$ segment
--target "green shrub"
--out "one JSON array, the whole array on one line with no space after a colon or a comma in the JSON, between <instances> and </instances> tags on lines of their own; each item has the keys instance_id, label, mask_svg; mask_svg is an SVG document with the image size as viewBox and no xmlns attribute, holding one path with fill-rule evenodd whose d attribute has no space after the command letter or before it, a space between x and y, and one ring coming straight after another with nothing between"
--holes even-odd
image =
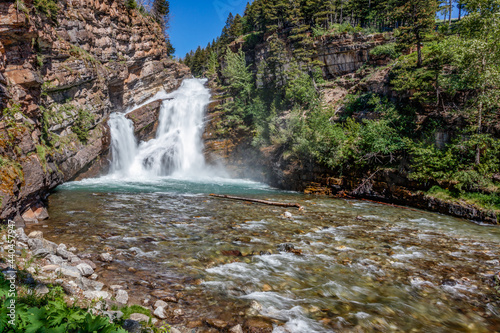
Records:
<instances>
[{"instance_id":1,"label":"green shrub","mask_svg":"<svg viewBox=\"0 0 500 333\"><path fill-rule=\"evenodd\" d=\"M63 298L64 294L61 287L51 287L49 293L43 296L39 296L24 292L23 295L19 295L19 291L27 288L23 285L18 287L16 303L16 318L14 327L7 322L11 319L7 315L8 311L7 307L10 302L9 294L9 288L10 284L5 278L4 274L0 272L0 302L2 306L0 309L0 331L16 333L25 332L29 333L42 332L63 332L74 333L79 332L122 333L127 332L117 325L110 323L108 317L96 316L90 314L87 310L74 306L68 306Z\"/></svg>"},{"instance_id":2,"label":"green shrub","mask_svg":"<svg viewBox=\"0 0 500 333\"><path fill-rule=\"evenodd\" d=\"M48 17L54 21L56 21L59 10L59 6L57 5L56 1L52 0L34 0L33 3L34 7L36 8L37 12L45 14Z\"/></svg>"},{"instance_id":3,"label":"green shrub","mask_svg":"<svg viewBox=\"0 0 500 333\"><path fill-rule=\"evenodd\" d=\"M126 0L125 3L126 7L129 9L135 9L137 8L137 4L135 0Z\"/></svg>"},{"instance_id":4,"label":"green shrub","mask_svg":"<svg viewBox=\"0 0 500 333\"><path fill-rule=\"evenodd\" d=\"M89 132L93 125L94 119L95 119L94 115L85 110L81 109L78 112L78 116L72 127L72 131L76 134L80 142L86 144L88 139Z\"/></svg>"},{"instance_id":5,"label":"green shrub","mask_svg":"<svg viewBox=\"0 0 500 333\"><path fill-rule=\"evenodd\" d=\"M388 44L379 45L374 48L370 51L370 55L374 57L388 57L392 59L394 59L398 58L401 54L396 49L396 43L386 43Z\"/></svg>"}]
</instances>

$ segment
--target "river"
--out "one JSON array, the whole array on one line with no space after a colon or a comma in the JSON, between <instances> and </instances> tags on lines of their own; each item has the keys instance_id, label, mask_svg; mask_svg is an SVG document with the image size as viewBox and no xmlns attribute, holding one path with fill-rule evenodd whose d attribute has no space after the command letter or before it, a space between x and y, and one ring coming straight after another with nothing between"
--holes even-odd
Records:
<instances>
[{"instance_id":1,"label":"river","mask_svg":"<svg viewBox=\"0 0 500 333\"><path fill-rule=\"evenodd\" d=\"M210 97L200 80L189 80L178 91L166 96L174 99L165 101L156 138L147 144L135 142L130 124L123 115L115 115L110 126L114 133L112 173L104 177L69 183L59 187L50 198L50 219L42 229L48 239L69 244L94 259L98 253L111 252L115 259L112 263L99 266L96 271L102 280L126 286L132 300L138 303L166 296L172 300L169 322L185 324L203 318L218 318L230 323L241 323L250 318L265 318L274 325L274 332L422 332L490 332L500 330L500 311L497 306L499 296L490 285L491 276L500 270L500 229L433 213L357 200L336 199L281 191L256 182L227 178L222 170L210 169L201 158L202 147L203 111ZM283 208L210 197L210 193L228 194L299 204L305 209Z\"/></svg>"}]
</instances>

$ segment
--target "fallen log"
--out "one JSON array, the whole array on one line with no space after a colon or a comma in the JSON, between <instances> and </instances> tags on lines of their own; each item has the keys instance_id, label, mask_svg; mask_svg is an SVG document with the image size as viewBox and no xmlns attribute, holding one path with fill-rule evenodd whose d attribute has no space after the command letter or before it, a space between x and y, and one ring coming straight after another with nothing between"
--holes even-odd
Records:
<instances>
[{"instance_id":1,"label":"fallen log","mask_svg":"<svg viewBox=\"0 0 500 333\"><path fill-rule=\"evenodd\" d=\"M275 202L264 200L255 199L239 197L225 195L211 194L210 195L210 196L219 198L235 200L241 201L245 201L259 203L263 204L268 205L283 207L294 207L300 209L298 210L303 210L303 207L297 203L287 203Z\"/></svg>"}]
</instances>

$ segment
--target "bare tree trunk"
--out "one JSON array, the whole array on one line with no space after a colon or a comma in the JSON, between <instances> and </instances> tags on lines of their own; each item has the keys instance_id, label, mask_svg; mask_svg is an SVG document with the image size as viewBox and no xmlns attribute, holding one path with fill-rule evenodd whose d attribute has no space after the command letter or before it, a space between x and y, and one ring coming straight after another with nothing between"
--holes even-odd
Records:
<instances>
[{"instance_id":1,"label":"bare tree trunk","mask_svg":"<svg viewBox=\"0 0 500 333\"><path fill-rule=\"evenodd\" d=\"M481 101L479 105L478 124L478 134L481 134L482 120L482 114L483 104ZM481 148L479 144L478 144L476 148L476 158L475 162L478 166L480 164L481 160Z\"/></svg>"},{"instance_id":2,"label":"bare tree trunk","mask_svg":"<svg viewBox=\"0 0 500 333\"><path fill-rule=\"evenodd\" d=\"M484 105L482 99L479 104L478 113L478 127L477 132L479 136L482 132L483 110ZM478 144L476 148L476 164L479 165L481 161L481 148L479 144ZM482 63L482 69L483 73L484 73L486 65L486 59L484 55L483 54ZM481 90L481 97L484 96L486 87L485 87L483 82L483 86Z\"/></svg>"},{"instance_id":3,"label":"bare tree trunk","mask_svg":"<svg viewBox=\"0 0 500 333\"><path fill-rule=\"evenodd\" d=\"M422 52L421 47L422 49L421 40L419 33L417 33L417 52L418 56L417 67L422 67L423 63L422 56Z\"/></svg>"},{"instance_id":4,"label":"bare tree trunk","mask_svg":"<svg viewBox=\"0 0 500 333\"><path fill-rule=\"evenodd\" d=\"M449 0L449 7L450 5L449 12L449 25L451 25L452 17L453 4L453 0Z\"/></svg>"}]
</instances>

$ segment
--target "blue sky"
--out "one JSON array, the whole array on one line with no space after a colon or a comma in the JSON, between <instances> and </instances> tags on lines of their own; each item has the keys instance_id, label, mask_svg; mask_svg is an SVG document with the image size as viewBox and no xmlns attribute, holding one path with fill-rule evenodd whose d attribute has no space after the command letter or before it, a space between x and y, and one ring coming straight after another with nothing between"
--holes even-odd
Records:
<instances>
[{"instance_id":1,"label":"blue sky","mask_svg":"<svg viewBox=\"0 0 500 333\"><path fill-rule=\"evenodd\" d=\"M171 41L176 50L175 56L183 58L187 52L200 46L204 47L221 33L228 15L231 11L235 16L237 12L242 15L249 0L170 0L170 26L169 33Z\"/></svg>"}]
</instances>

